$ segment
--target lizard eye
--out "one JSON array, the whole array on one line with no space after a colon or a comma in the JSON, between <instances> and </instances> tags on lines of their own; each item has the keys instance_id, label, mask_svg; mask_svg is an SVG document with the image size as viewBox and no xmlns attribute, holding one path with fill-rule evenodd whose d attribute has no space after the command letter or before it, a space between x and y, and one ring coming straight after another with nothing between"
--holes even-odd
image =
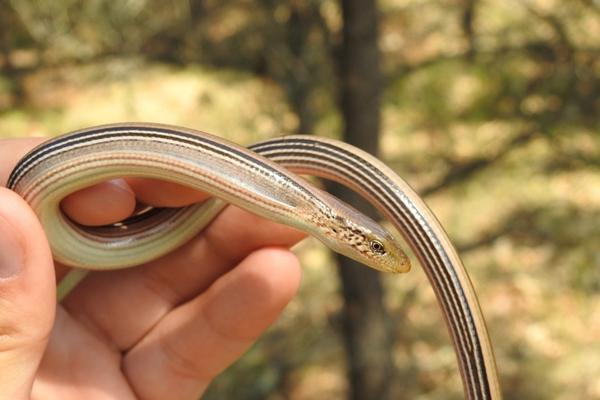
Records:
<instances>
[{"instance_id":1,"label":"lizard eye","mask_svg":"<svg viewBox=\"0 0 600 400\"><path fill-rule=\"evenodd\" d=\"M377 240L371 240L370 243L370 247L373 252L377 254L383 255L386 252L383 243Z\"/></svg>"}]
</instances>

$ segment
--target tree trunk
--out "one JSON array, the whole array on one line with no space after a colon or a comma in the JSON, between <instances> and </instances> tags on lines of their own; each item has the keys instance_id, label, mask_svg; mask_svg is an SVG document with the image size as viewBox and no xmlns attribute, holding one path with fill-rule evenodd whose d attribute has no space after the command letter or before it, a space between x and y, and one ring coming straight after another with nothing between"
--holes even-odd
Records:
<instances>
[{"instance_id":1,"label":"tree trunk","mask_svg":"<svg viewBox=\"0 0 600 400\"><path fill-rule=\"evenodd\" d=\"M348 373L350 385L349 399L386 399L389 388L389 383L393 368L391 349L391 341L386 313L382 300L383 291L378 273L344 257L339 257L339 273L343 287L344 306L343 313L343 334L348 357ZM373 154L377 153L379 143L381 78L379 68L379 51L377 41L377 28L378 22L377 7L374 0L342 0L344 26L343 31L343 42L340 54L340 89L345 141L361 148ZM335 185L332 190L341 199L359 209L373 214L373 210L362 198L339 186Z\"/></svg>"}]
</instances>

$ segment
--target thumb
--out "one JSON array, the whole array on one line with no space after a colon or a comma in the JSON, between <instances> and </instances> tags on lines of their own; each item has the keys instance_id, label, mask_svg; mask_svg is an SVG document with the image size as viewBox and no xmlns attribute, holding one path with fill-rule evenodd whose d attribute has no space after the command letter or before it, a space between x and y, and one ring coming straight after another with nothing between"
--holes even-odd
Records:
<instances>
[{"instance_id":1,"label":"thumb","mask_svg":"<svg viewBox=\"0 0 600 400\"><path fill-rule=\"evenodd\" d=\"M28 399L37 368L45 349L54 319L56 304L54 269L50 250L41 226L32 210L19 196L7 189L0 187L0 399Z\"/></svg>"}]
</instances>

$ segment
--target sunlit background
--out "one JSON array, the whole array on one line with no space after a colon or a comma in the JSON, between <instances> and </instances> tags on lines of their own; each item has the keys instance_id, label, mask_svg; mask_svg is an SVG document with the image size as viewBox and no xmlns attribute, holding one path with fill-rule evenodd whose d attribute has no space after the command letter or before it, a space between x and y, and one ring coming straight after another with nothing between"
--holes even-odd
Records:
<instances>
[{"instance_id":1,"label":"sunlit background","mask_svg":"<svg viewBox=\"0 0 600 400\"><path fill-rule=\"evenodd\" d=\"M377 3L382 94L380 157L422 194L456 244L477 290L494 345L504 394L507 399L600 399L600 103L600 2L595 0L385 0ZM96 0L14 0L0 3L0 137L49 136L96 124L127 121L152 121L193 127L245 144L280 135L300 132L340 138L344 124L339 104L340 71L348 61L340 55L344 17L338 1ZM214 382L205 399L351 399L340 315L343 305L334 258L312 239L297 248L305 269L301 292L270 331L243 358ZM387 397L397 399L459 399L463 397L455 356L430 286L418 266L409 275L381 277L385 289L383 299L393 343L389 346L394 366Z\"/></svg>"}]
</instances>

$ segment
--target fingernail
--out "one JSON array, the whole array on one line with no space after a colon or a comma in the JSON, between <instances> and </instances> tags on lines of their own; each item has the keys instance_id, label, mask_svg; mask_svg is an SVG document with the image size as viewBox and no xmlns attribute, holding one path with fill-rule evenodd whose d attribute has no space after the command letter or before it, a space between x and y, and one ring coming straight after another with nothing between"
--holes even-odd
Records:
<instances>
[{"instance_id":1,"label":"fingernail","mask_svg":"<svg viewBox=\"0 0 600 400\"><path fill-rule=\"evenodd\" d=\"M0 279L4 279L12 277L18 274L22 268L24 262L23 249L17 238L18 237L17 233L7 220L0 215Z\"/></svg>"}]
</instances>

